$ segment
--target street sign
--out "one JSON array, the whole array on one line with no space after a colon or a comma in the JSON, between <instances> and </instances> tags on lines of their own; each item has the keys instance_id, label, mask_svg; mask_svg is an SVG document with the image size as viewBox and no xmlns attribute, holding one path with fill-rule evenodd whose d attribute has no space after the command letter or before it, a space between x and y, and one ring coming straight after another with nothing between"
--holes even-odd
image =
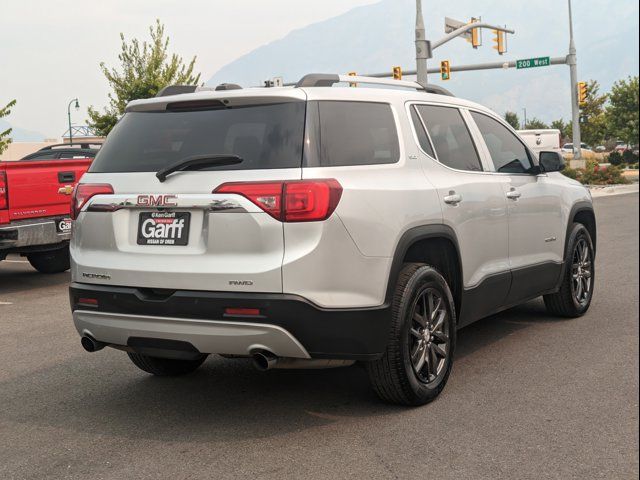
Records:
<instances>
[{"instance_id":1,"label":"street sign","mask_svg":"<svg viewBox=\"0 0 640 480\"><path fill-rule=\"evenodd\" d=\"M464 22L460 21L447 17L445 17L445 28L444 30L446 34L450 33L468 24L468 22ZM472 31L470 30L460 35L460 37L465 39L470 42L472 39Z\"/></svg>"},{"instance_id":2,"label":"street sign","mask_svg":"<svg viewBox=\"0 0 640 480\"><path fill-rule=\"evenodd\" d=\"M549 66L551 65L550 61L550 57L536 57L538 58L522 59L516 61L516 69L522 69L540 67Z\"/></svg>"}]
</instances>

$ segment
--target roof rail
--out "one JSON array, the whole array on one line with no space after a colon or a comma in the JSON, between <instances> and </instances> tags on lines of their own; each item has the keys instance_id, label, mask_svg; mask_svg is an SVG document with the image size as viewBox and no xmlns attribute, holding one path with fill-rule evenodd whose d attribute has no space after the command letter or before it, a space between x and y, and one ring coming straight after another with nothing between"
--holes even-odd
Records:
<instances>
[{"instance_id":1,"label":"roof rail","mask_svg":"<svg viewBox=\"0 0 640 480\"><path fill-rule=\"evenodd\" d=\"M70 144L65 143L48 145L41 148L37 151L45 151L59 149L90 149L101 146L103 142L97 141L88 142L84 141L81 141L76 143Z\"/></svg>"},{"instance_id":2,"label":"roof rail","mask_svg":"<svg viewBox=\"0 0 640 480\"><path fill-rule=\"evenodd\" d=\"M166 87L165 87L159 91L156 95L156 97L161 97L180 94L188 93L192 93L196 91L198 85L171 85Z\"/></svg>"},{"instance_id":3,"label":"roof rail","mask_svg":"<svg viewBox=\"0 0 640 480\"><path fill-rule=\"evenodd\" d=\"M417 82L362 76L356 76L332 74L308 74L298 81L295 88L310 87L330 87L337 83L357 83L398 87L409 88L428 93L450 96L454 96L451 92L439 86L431 85L423 86Z\"/></svg>"}]
</instances>

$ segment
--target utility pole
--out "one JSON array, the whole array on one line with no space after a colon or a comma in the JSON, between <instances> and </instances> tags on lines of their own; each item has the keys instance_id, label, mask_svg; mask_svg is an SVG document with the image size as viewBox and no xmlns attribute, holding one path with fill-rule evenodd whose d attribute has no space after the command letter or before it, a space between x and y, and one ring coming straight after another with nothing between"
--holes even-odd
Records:
<instances>
[{"instance_id":1,"label":"utility pole","mask_svg":"<svg viewBox=\"0 0 640 480\"><path fill-rule=\"evenodd\" d=\"M523 130L527 128L527 112L526 108L523 108L524 118L523 122L523 126L522 128Z\"/></svg>"},{"instance_id":2,"label":"utility pole","mask_svg":"<svg viewBox=\"0 0 640 480\"><path fill-rule=\"evenodd\" d=\"M578 97L577 86L578 81L576 49L574 40L572 18L572 9L571 0L568 0L569 20L569 31L570 35L569 52L567 56L567 63L570 69L572 120L573 148L575 160L582 160L581 147L580 116Z\"/></svg>"},{"instance_id":3,"label":"utility pole","mask_svg":"<svg viewBox=\"0 0 640 480\"><path fill-rule=\"evenodd\" d=\"M417 77L417 82L424 87L428 83L427 74L427 61L431 56L431 49L429 43L426 39L426 35L422 10L422 0L416 0L416 18L415 37Z\"/></svg>"}]
</instances>

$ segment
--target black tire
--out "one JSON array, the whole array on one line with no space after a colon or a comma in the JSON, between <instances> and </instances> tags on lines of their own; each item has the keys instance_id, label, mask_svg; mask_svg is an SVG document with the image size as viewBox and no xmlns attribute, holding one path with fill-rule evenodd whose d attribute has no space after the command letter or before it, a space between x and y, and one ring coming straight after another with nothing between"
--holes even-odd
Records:
<instances>
[{"instance_id":1,"label":"black tire","mask_svg":"<svg viewBox=\"0 0 640 480\"><path fill-rule=\"evenodd\" d=\"M43 252L32 253L27 255L27 258L30 264L40 273L49 274L60 273L69 270L70 266L69 248L67 247L61 249Z\"/></svg>"},{"instance_id":2,"label":"black tire","mask_svg":"<svg viewBox=\"0 0 640 480\"><path fill-rule=\"evenodd\" d=\"M135 353L128 353L129 358L137 367L146 372L158 376L178 376L191 373L198 369L206 359L208 355L204 355L194 360L185 360L161 358Z\"/></svg>"},{"instance_id":3,"label":"black tire","mask_svg":"<svg viewBox=\"0 0 640 480\"><path fill-rule=\"evenodd\" d=\"M578 223L574 223L567 244L567 249L565 253L565 266L561 286L558 292L544 296L544 302L548 312L553 315L569 318L574 318L579 317L585 314L589 308L593 295L595 283L595 254L591 237L584 225ZM586 295L582 301L578 301L576 289L573 278L576 273L573 267L577 248L582 244L586 245L588 249L587 253L589 269L590 281L587 289L585 289ZM582 268L580 272L584 275Z\"/></svg>"},{"instance_id":4,"label":"black tire","mask_svg":"<svg viewBox=\"0 0 640 480\"><path fill-rule=\"evenodd\" d=\"M412 406L423 405L435 399L441 392L445 386L451 371L456 340L456 317L455 306L449 286L441 274L432 267L424 264L411 263L404 266L399 275L392 303L392 317L387 348L382 358L366 363L372 387L380 398L386 402ZM431 322L437 323L432 315L419 315L417 303L429 295L438 297L440 308L435 311L441 315L446 314L443 321L447 328L447 344L443 341L438 346L446 345L446 356L434 359L430 355L432 342L436 344L436 333L438 334L438 341L443 340L438 332L433 332L432 340L421 339L418 333L424 335ZM420 343L424 346L429 363L417 368L412 351L418 353L420 349L416 348ZM417 322L414 313L420 318L432 317L421 332L416 332ZM435 365L437 374L431 375L431 365ZM428 373L423 374L425 366Z\"/></svg>"}]
</instances>

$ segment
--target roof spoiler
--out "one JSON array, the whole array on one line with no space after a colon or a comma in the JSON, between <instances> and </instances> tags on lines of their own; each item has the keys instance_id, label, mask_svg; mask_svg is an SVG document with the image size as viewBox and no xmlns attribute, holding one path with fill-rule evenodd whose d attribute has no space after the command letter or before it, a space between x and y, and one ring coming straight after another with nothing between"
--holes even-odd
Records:
<instances>
[{"instance_id":1,"label":"roof spoiler","mask_svg":"<svg viewBox=\"0 0 640 480\"><path fill-rule=\"evenodd\" d=\"M197 85L171 85L166 87L165 87L159 91L156 95L156 97L161 97L175 95L179 94L194 93L198 87Z\"/></svg>"}]
</instances>

